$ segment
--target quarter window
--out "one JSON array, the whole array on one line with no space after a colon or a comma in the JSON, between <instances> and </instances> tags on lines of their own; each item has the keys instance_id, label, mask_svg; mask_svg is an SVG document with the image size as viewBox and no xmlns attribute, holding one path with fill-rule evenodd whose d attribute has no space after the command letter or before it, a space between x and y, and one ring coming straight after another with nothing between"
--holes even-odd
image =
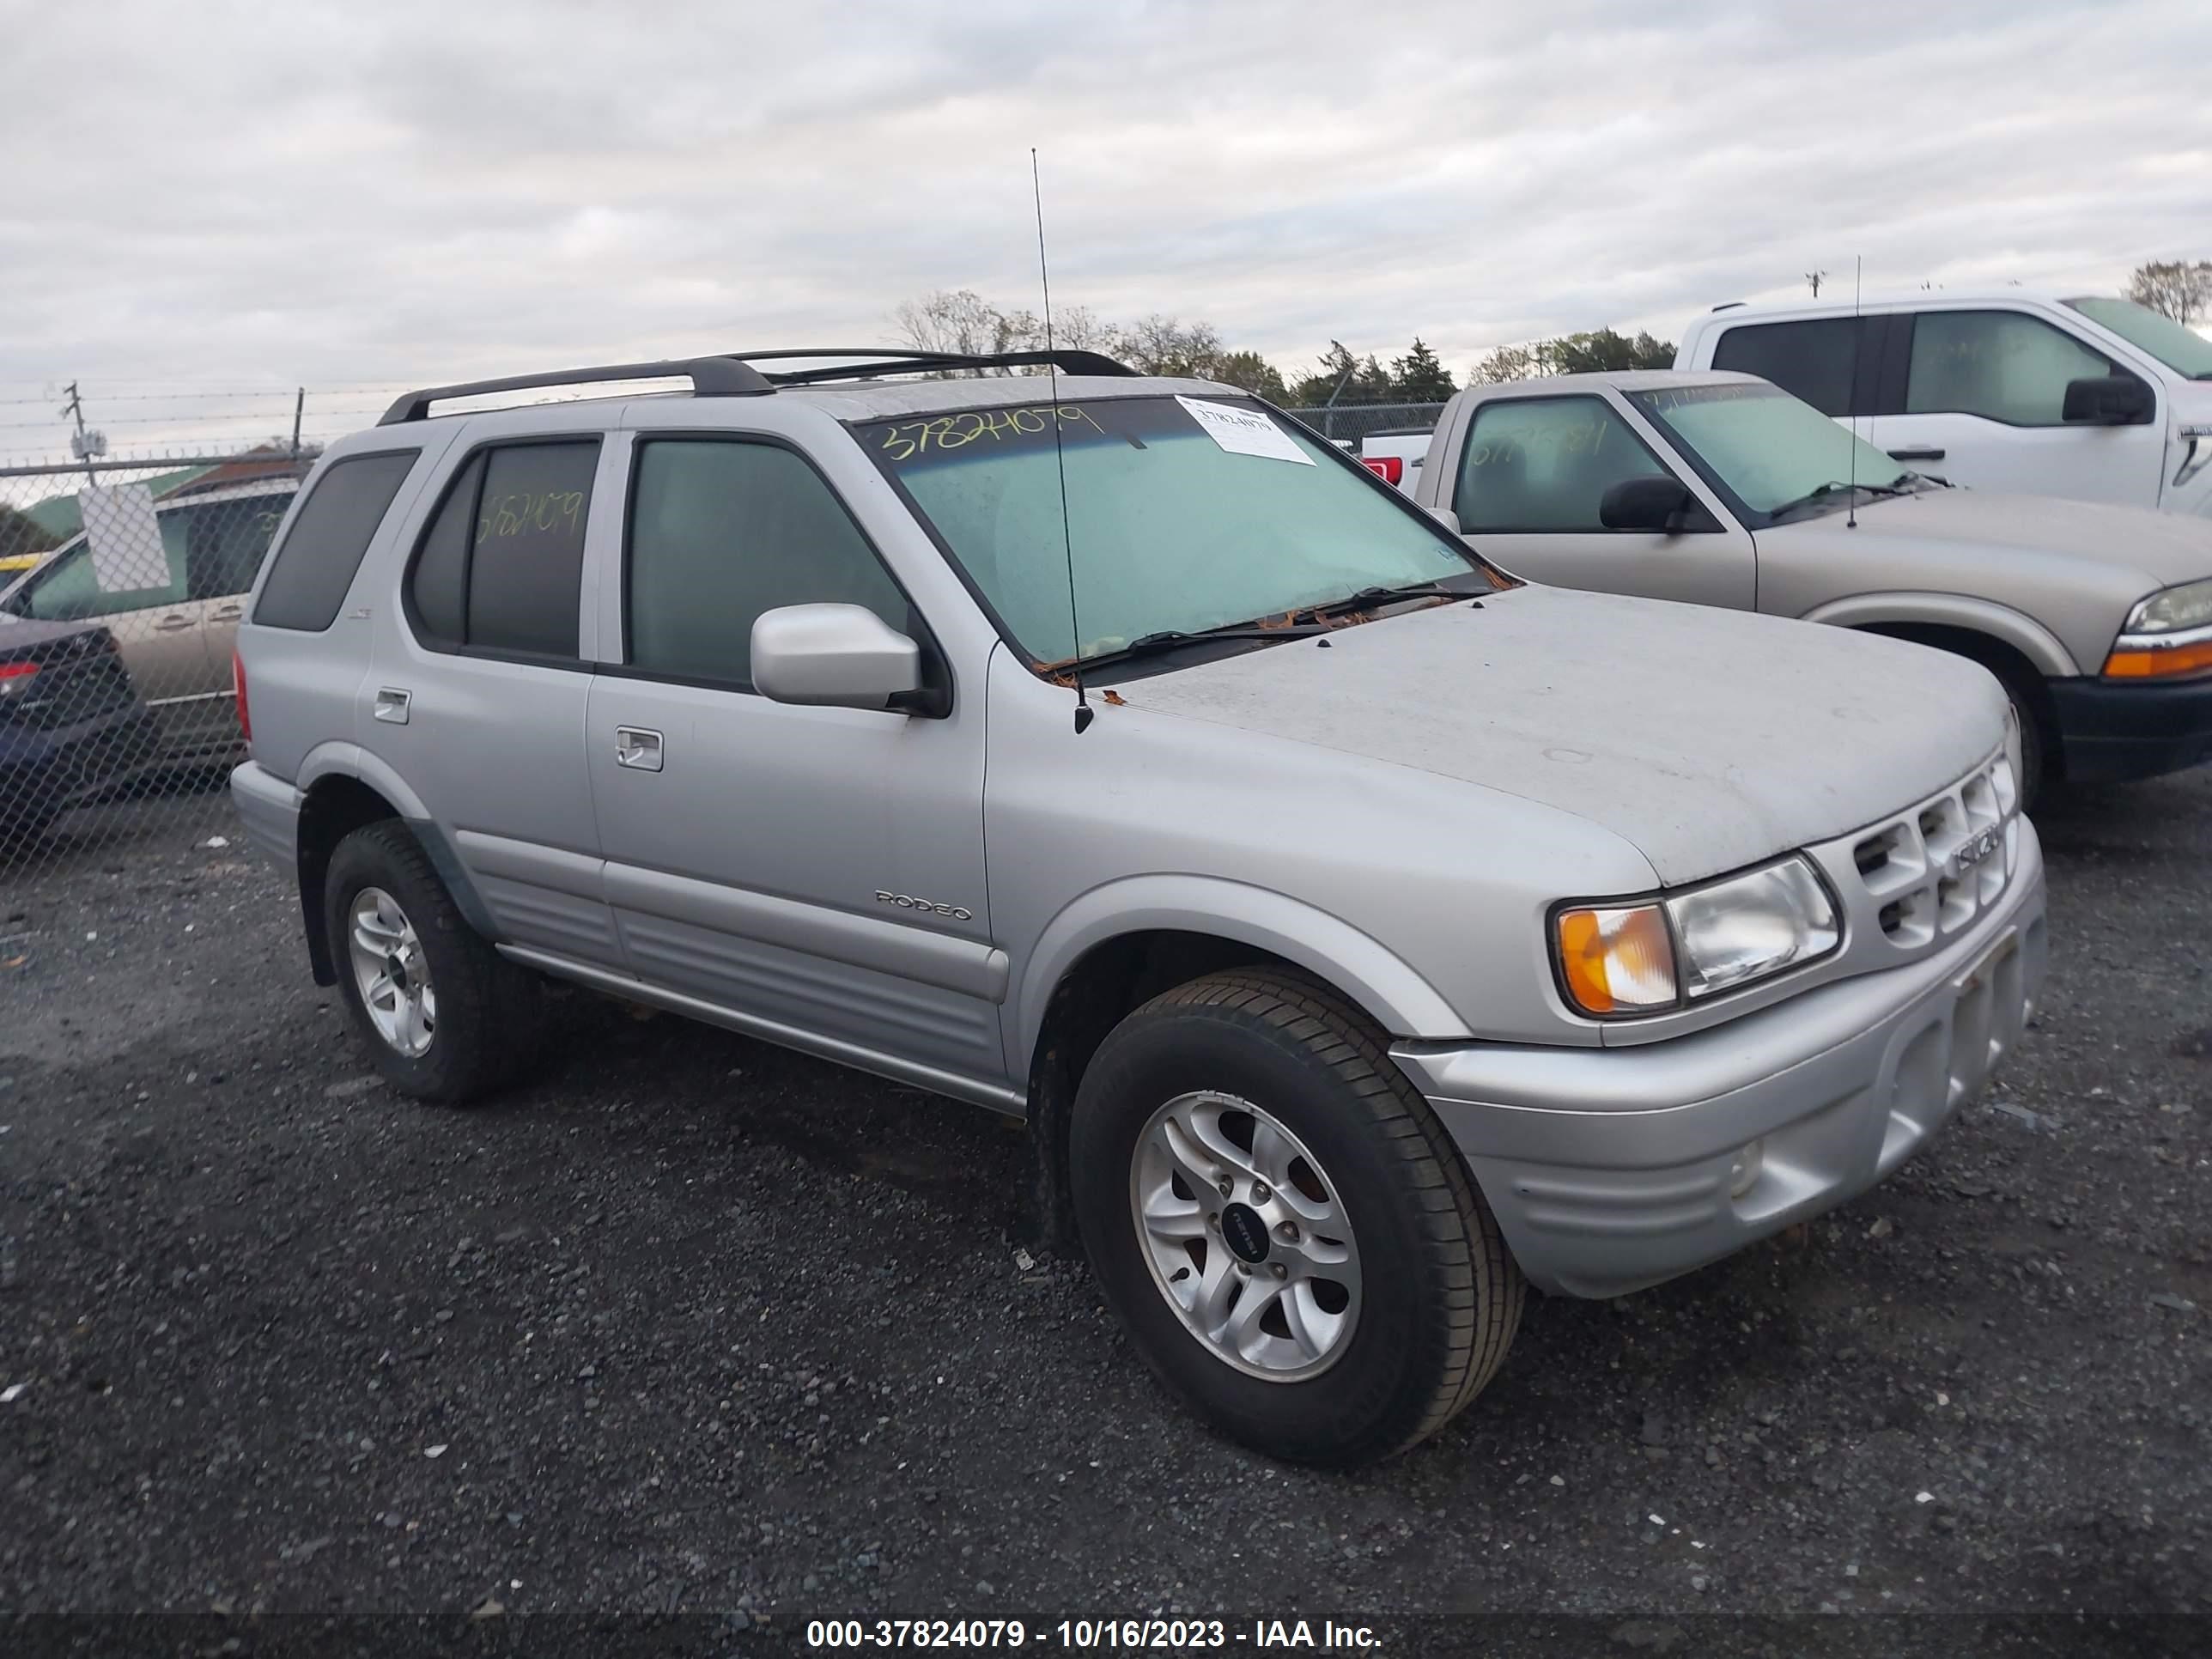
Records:
<instances>
[{"instance_id":1,"label":"quarter window","mask_svg":"<svg viewBox=\"0 0 2212 1659\"><path fill-rule=\"evenodd\" d=\"M864 605L901 632L917 632L909 605L840 501L804 459L778 445L716 440L659 440L641 443L630 510L626 583L629 663L636 669L671 677L750 686L750 636L755 618L769 610L796 604L833 602Z\"/></svg>"},{"instance_id":2,"label":"quarter window","mask_svg":"<svg viewBox=\"0 0 2212 1659\"><path fill-rule=\"evenodd\" d=\"M1454 507L1468 534L1603 531L1599 507L1607 489L1625 480L1667 472L1607 402L1589 396L1492 401L1480 406L1462 450Z\"/></svg>"},{"instance_id":3,"label":"quarter window","mask_svg":"<svg viewBox=\"0 0 2212 1659\"><path fill-rule=\"evenodd\" d=\"M1863 340L1863 321L1855 317L1734 326L1723 333L1716 346L1713 368L1745 373L1767 380L1829 416L1840 416L1851 413L1852 387L1858 371Z\"/></svg>"},{"instance_id":4,"label":"quarter window","mask_svg":"<svg viewBox=\"0 0 2212 1659\"><path fill-rule=\"evenodd\" d=\"M573 659L577 656L580 587L585 532L599 444L592 441L514 444L481 451L457 476L424 536L409 579L408 597L415 623L428 644L501 653Z\"/></svg>"},{"instance_id":5,"label":"quarter window","mask_svg":"<svg viewBox=\"0 0 2212 1659\"><path fill-rule=\"evenodd\" d=\"M351 457L331 463L317 477L275 556L252 617L258 625L313 631L327 629L333 622L372 539L419 453L411 450ZM270 512L280 517L287 503L281 499L220 504L252 524ZM264 547L274 524L258 532ZM220 580L235 580L234 571Z\"/></svg>"},{"instance_id":6,"label":"quarter window","mask_svg":"<svg viewBox=\"0 0 2212 1659\"><path fill-rule=\"evenodd\" d=\"M2067 384L2077 379L2105 377L2119 372L2111 360L2047 323L2019 313L1957 311L1921 313L1914 320L1905 406L1908 414L1963 413L2023 428L2063 425L2063 408Z\"/></svg>"}]
</instances>

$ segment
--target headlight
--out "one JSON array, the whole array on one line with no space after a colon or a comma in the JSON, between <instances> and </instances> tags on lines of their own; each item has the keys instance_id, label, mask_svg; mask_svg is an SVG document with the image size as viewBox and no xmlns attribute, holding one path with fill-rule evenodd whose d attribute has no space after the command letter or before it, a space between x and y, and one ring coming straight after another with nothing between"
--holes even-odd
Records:
<instances>
[{"instance_id":1,"label":"headlight","mask_svg":"<svg viewBox=\"0 0 2212 1659\"><path fill-rule=\"evenodd\" d=\"M1758 871L1639 906L1571 906L1556 914L1554 941L1562 983L1571 1003L1588 1015L1620 1017L1654 1012L1710 996L1820 957L1838 948L1841 930L1832 903L1808 861L1796 855Z\"/></svg>"},{"instance_id":2,"label":"headlight","mask_svg":"<svg viewBox=\"0 0 2212 1659\"><path fill-rule=\"evenodd\" d=\"M2139 602L2131 611L2103 667L2106 678L2152 679L2185 678L2212 672L2212 580L2200 580L2165 589Z\"/></svg>"},{"instance_id":3,"label":"headlight","mask_svg":"<svg viewBox=\"0 0 2212 1659\"><path fill-rule=\"evenodd\" d=\"M2166 633L2212 626L2212 580L2192 582L2165 589L2141 601L2132 609L2122 630L2124 634Z\"/></svg>"}]
</instances>

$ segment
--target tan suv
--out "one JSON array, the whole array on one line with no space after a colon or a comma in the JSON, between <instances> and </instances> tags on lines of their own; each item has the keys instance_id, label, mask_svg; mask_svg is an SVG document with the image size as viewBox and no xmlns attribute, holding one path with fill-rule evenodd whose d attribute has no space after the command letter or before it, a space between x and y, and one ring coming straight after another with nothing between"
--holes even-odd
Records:
<instances>
[{"instance_id":1,"label":"tan suv","mask_svg":"<svg viewBox=\"0 0 2212 1659\"><path fill-rule=\"evenodd\" d=\"M285 477L222 487L159 505L160 546L145 548L104 576L83 534L65 544L0 592L0 615L43 622L98 622L105 623L140 695L157 720L162 754L174 760L227 754L240 744L240 730L233 703L232 654L244 603L276 532L299 488L299 479Z\"/></svg>"},{"instance_id":2,"label":"tan suv","mask_svg":"<svg viewBox=\"0 0 2212 1659\"><path fill-rule=\"evenodd\" d=\"M1485 556L1536 581L1831 623L1943 647L1983 664L2003 684L2021 723L2027 797L2044 778L2094 781L2149 776L2212 758L2212 522L2130 508L1956 489L1913 471L1771 383L1743 374L1650 371L1576 375L1468 389L1449 403L1410 490L1422 504L1454 514L1464 535Z\"/></svg>"}]
</instances>

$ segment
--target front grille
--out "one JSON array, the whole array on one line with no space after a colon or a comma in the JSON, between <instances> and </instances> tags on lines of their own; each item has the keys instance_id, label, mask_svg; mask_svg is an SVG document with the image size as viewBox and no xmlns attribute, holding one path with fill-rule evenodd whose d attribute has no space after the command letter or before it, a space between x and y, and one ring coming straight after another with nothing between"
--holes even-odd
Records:
<instances>
[{"instance_id":1,"label":"front grille","mask_svg":"<svg viewBox=\"0 0 2212 1659\"><path fill-rule=\"evenodd\" d=\"M1919 950L1960 933L2002 896L2018 866L2021 831L2017 781L2008 758L2002 752L1947 789L1906 812L1861 833L1850 848L1850 862L1881 934L1903 949Z\"/></svg>"}]
</instances>

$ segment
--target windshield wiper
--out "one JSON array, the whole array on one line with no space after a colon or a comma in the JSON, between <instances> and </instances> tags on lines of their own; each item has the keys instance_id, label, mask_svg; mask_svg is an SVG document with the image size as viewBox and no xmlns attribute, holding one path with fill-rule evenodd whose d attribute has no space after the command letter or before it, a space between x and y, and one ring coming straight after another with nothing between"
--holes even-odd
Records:
<instances>
[{"instance_id":1,"label":"windshield wiper","mask_svg":"<svg viewBox=\"0 0 2212 1659\"><path fill-rule=\"evenodd\" d=\"M1340 599L1301 608L1291 613L1291 617L1311 616L1317 617L1335 616L1382 604L1431 597L1462 598L1461 591L1436 581L1425 581L1395 586L1375 586L1364 588Z\"/></svg>"},{"instance_id":2,"label":"windshield wiper","mask_svg":"<svg viewBox=\"0 0 2212 1659\"><path fill-rule=\"evenodd\" d=\"M1047 665L1055 672L1079 666L1086 672L1095 665L1158 654L1190 646L1224 641L1280 641L1334 631L1319 623L1263 626L1243 622L1201 630L1162 630L1141 635L1114 649L1083 658Z\"/></svg>"},{"instance_id":3,"label":"windshield wiper","mask_svg":"<svg viewBox=\"0 0 2212 1659\"><path fill-rule=\"evenodd\" d=\"M1895 482L1887 484L1860 482L1854 484L1843 480L1830 480L1797 497L1769 509L1771 517L1778 517L1793 510L1822 501L1832 495L1848 494L1856 489L1887 496L1903 495L1911 493Z\"/></svg>"}]
</instances>

